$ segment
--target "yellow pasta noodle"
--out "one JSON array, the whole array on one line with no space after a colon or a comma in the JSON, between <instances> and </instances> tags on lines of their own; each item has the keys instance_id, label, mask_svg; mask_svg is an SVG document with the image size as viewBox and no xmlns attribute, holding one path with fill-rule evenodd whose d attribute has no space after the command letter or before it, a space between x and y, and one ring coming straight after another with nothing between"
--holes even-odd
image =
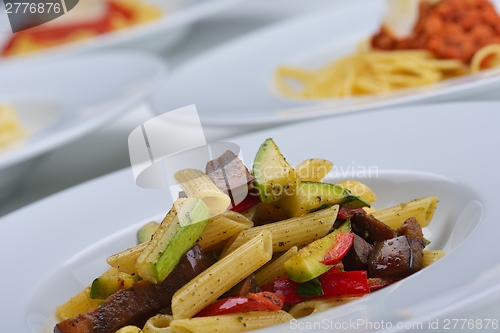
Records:
<instances>
[{"instance_id":1,"label":"yellow pasta noodle","mask_svg":"<svg viewBox=\"0 0 500 333\"><path fill-rule=\"evenodd\" d=\"M211 179L200 170L192 169L185 169L175 173L174 177L188 197L196 197L203 200L209 208L212 216L215 216L224 212L230 206L231 201L228 195L223 192L213 183Z\"/></svg>"},{"instance_id":2,"label":"yellow pasta noodle","mask_svg":"<svg viewBox=\"0 0 500 333\"><path fill-rule=\"evenodd\" d=\"M254 275L258 285L262 285L266 284L271 283L277 278L283 278L288 277L285 270L283 263L292 257L299 251L296 245L284 253L279 256L256 271Z\"/></svg>"},{"instance_id":3,"label":"yellow pasta noodle","mask_svg":"<svg viewBox=\"0 0 500 333\"><path fill-rule=\"evenodd\" d=\"M443 257L445 256L445 252L441 250L424 250L423 252L422 263L422 267L426 267L437 261Z\"/></svg>"},{"instance_id":4,"label":"yellow pasta noodle","mask_svg":"<svg viewBox=\"0 0 500 333\"><path fill-rule=\"evenodd\" d=\"M371 203L375 202L377 198L375 193L365 184L361 182L354 180L347 180L337 183L339 185L350 190L353 193L360 196L366 200Z\"/></svg>"},{"instance_id":5,"label":"yellow pasta noodle","mask_svg":"<svg viewBox=\"0 0 500 333\"><path fill-rule=\"evenodd\" d=\"M472 74L473 73L475 73L481 70L481 64L483 60L490 56L496 56L497 59L500 58L500 45L496 44L492 44L483 47L475 53L471 61L471 65L470 65Z\"/></svg>"},{"instance_id":6,"label":"yellow pasta noodle","mask_svg":"<svg viewBox=\"0 0 500 333\"><path fill-rule=\"evenodd\" d=\"M227 211L211 218L199 239L198 244L206 251L217 251L222 250L227 240L241 231L253 227L253 222L237 212L231 211Z\"/></svg>"},{"instance_id":7,"label":"yellow pasta noodle","mask_svg":"<svg viewBox=\"0 0 500 333\"><path fill-rule=\"evenodd\" d=\"M363 207L363 210L369 215L371 215L376 211L378 210L372 206L373 207Z\"/></svg>"},{"instance_id":8,"label":"yellow pasta noodle","mask_svg":"<svg viewBox=\"0 0 500 333\"><path fill-rule=\"evenodd\" d=\"M172 311L174 319L179 319L190 318L246 277L270 260L272 256L272 236L270 231L263 230L229 255L223 258L211 266L185 285L175 293L172 299Z\"/></svg>"},{"instance_id":9,"label":"yellow pasta noodle","mask_svg":"<svg viewBox=\"0 0 500 333\"><path fill-rule=\"evenodd\" d=\"M174 318L170 315L164 314L157 314L149 319L146 323L143 328L143 332L146 333L172 333L173 331L171 327L170 328L170 324L173 319Z\"/></svg>"},{"instance_id":10,"label":"yellow pasta noodle","mask_svg":"<svg viewBox=\"0 0 500 333\"><path fill-rule=\"evenodd\" d=\"M322 180L330 171L333 166L333 162L323 159L314 158L312 159L308 159L302 162L295 167L297 174L301 181L309 181L318 182Z\"/></svg>"},{"instance_id":11,"label":"yellow pasta noodle","mask_svg":"<svg viewBox=\"0 0 500 333\"><path fill-rule=\"evenodd\" d=\"M331 229L338 213L338 205L312 213L278 222L272 223L242 231L235 239L232 243L225 248L220 256L224 256L240 246L251 238L264 230L270 230L273 236L273 252L282 252L287 250L294 246L303 246L317 239L324 237Z\"/></svg>"},{"instance_id":12,"label":"yellow pasta noodle","mask_svg":"<svg viewBox=\"0 0 500 333\"><path fill-rule=\"evenodd\" d=\"M422 228L427 226L430 222L436 209L438 202L438 197L434 196L431 196L413 200L393 207L378 210L372 213L372 215L392 228L396 230L403 224L405 220L411 217L415 217Z\"/></svg>"},{"instance_id":13,"label":"yellow pasta noodle","mask_svg":"<svg viewBox=\"0 0 500 333\"><path fill-rule=\"evenodd\" d=\"M138 272L135 263L137 259L142 252L147 246L150 242L146 242L130 248L126 250L113 255L107 258L106 260L109 265L119 270L119 271L133 275L138 275Z\"/></svg>"},{"instance_id":14,"label":"yellow pasta noodle","mask_svg":"<svg viewBox=\"0 0 500 333\"><path fill-rule=\"evenodd\" d=\"M435 83L447 78L465 74L470 71L458 60L447 60L435 59L430 52L421 50L375 51L358 50L355 54L344 57L317 70L308 70L290 66L280 66L275 73L275 80L278 90L283 94L289 97L302 99L342 97L388 92L399 89L414 87ZM296 90L289 82L294 81L301 86Z\"/></svg>"},{"instance_id":15,"label":"yellow pasta noodle","mask_svg":"<svg viewBox=\"0 0 500 333\"><path fill-rule=\"evenodd\" d=\"M234 333L250 331L288 322L294 318L291 315L284 311L276 311L272 312L262 311L253 311L255 312L237 313L233 314L207 317L200 317L188 319L174 319L170 324L174 333Z\"/></svg>"}]
</instances>

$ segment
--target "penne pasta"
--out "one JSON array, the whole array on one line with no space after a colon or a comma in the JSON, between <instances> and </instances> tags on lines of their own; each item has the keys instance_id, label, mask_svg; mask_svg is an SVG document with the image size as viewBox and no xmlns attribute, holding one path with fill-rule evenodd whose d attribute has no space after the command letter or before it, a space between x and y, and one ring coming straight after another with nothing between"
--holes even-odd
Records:
<instances>
[{"instance_id":1,"label":"penne pasta","mask_svg":"<svg viewBox=\"0 0 500 333\"><path fill-rule=\"evenodd\" d=\"M337 297L339 298L322 299L310 300L296 304L289 310L289 314L298 319L306 316L332 308L337 306L342 305L352 300L359 298L360 297Z\"/></svg>"},{"instance_id":2,"label":"penne pasta","mask_svg":"<svg viewBox=\"0 0 500 333\"><path fill-rule=\"evenodd\" d=\"M445 256L445 252L441 250L425 250L423 251L422 262L422 267L426 267L437 261Z\"/></svg>"},{"instance_id":3,"label":"penne pasta","mask_svg":"<svg viewBox=\"0 0 500 333\"><path fill-rule=\"evenodd\" d=\"M109 265L119 270L119 271L133 275L138 275L138 272L135 263L137 259L141 253L147 246L150 242L146 242L130 248L126 250L113 255L107 258L106 260Z\"/></svg>"},{"instance_id":4,"label":"penne pasta","mask_svg":"<svg viewBox=\"0 0 500 333\"><path fill-rule=\"evenodd\" d=\"M298 176L301 181L307 181L318 182L322 180L326 176L333 166L332 162L324 159L312 158L314 159L309 159L302 162L295 168Z\"/></svg>"},{"instance_id":5,"label":"penne pasta","mask_svg":"<svg viewBox=\"0 0 500 333\"><path fill-rule=\"evenodd\" d=\"M438 197L434 196L430 196L414 200L392 207L378 210L372 213L373 216L383 222L390 227L394 229L398 229L406 219L412 217L416 218L422 228L426 227L430 222L436 209L438 202Z\"/></svg>"},{"instance_id":6,"label":"penne pasta","mask_svg":"<svg viewBox=\"0 0 500 333\"><path fill-rule=\"evenodd\" d=\"M56 325L56 331L86 331L97 323L111 324L102 333L137 333L244 332L286 322L338 306L384 287L429 265L445 255L441 250L424 251L427 242L419 225L426 226L434 214L438 200L435 196L418 199L389 208L378 210L363 208L388 226L357 209L368 205L377 198L368 186L358 181L344 181L337 184L301 181L295 194L306 192L311 200L298 200L288 206L300 208L305 213L298 217L286 218L283 202L259 203L259 198L248 197L244 204L234 209L246 209L254 221L235 211L226 211L213 216L203 199L212 193L211 185L200 179L206 176L200 171L188 169L180 172L188 197L178 199L159 226L147 225L140 229L138 240L141 244L109 257L107 261L112 266L105 274L113 277L95 279L93 283L67 302L55 310L60 319L68 319ZM325 173L317 168L329 165L327 160L311 159L304 162L305 179L317 180ZM287 171L283 155L271 154L264 163L261 155L257 154L262 170L277 157ZM258 186L273 187L275 179L271 177ZM266 152L271 138L260 147ZM289 180L280 176L281 184L288 184ZM422 255L422 264L413 258ZM295 171L290 176L295 182L297 178ZM211 260L220 252L219 260ZM154 315L146 321L145 314ZM329 197L320 192L325 190Z\"/></svg>"},{"instance_id":7,"label":"penne pasta","mask_svg":"<svg viewBox=\"0 0 500 333\"><path fill-rule=\"evenodd\" d=\"M359 196L360 196L366 200L371 203L375 202L377 198L375 193L365 184L361 182L354 180L347 180L337 183L337 185L339 185L349 190L353 193Z\"/></svg>"},{"instance_id":8,"label":"penne pasta","mask_svg":"<svg viewBox=\"0 0 500 333\"><path fill-rule=\"evenodd\" d=\"M170 315L164 314L157 314L149 319L146 323L143 328L143 332L146 333L172 333L173 331L171 327L170 328L170 324L173 319L174 318Z\"/></svg>"},{"instance_id":9,"label":"penne pasta","mask_svg":"<svg viewBox=\"0 0 500 333\"><path fill-rule=\"evenodd\" d=\"M174 177L188 197L196 197L203 200L209 208L212 216L215 216L224 212L231 205L231 199L213 183L211 179L200 170L192 169L185 169L175 173Z\"/></svg>"},{"instance_id":10,"label":"penne pasta","mask_svg":"<svg viewBox=\"0 0 500 333\"><path fill-rule=\"evenodd\" d=\"M170 325L175 333L232 333L245 332L263 328L283 323L290 322L290 320L294 319L291 315L284 311L266 312L268 311L253 311L255 312L237 313L233 314L207 317L201 317L186 319L174 319Z\"/></svg>"},{"instance_id":11,"label":"penne pasta","mask_svg":"<svg viewBox=\"0 0 500 333\"><path fill-rule=\"evenodd\" d=\"M284 262L293 257L298 251L297 246L294 246L284 253L279 256L273 260L269 262L254 273L258 286L271 283L277 278L281 278L288 277L284 268Z\"/></svg>"},{"instance_id":12,"label":"penne pasta","mask_svg":"<svg viewBox=\"0 0 500 333\"><path fill-rule=\"evenodd\" d=\"M198 244L206 251L220 251L224 246L226 241L243 230L253 227L253 222L237 212L227 211L219 215L215 216L210 219L202 234L198 240Z\"/></svg>"},{"instance_id":13,"label":"penne pasta","mask_svg":"<svg viewBox=\"0 0 500 333\"><path fill-rule=\"evenodd\" d=\"M273 252L282 252L287 250L294 246L303 246L317 239L324 237L331 229L338 213L338 205L312 213L304 215L300 217L292 218L279 222L272 223L242 231L235 239L235 240L224 249L221 257L225 256L259 233L265 230L271 231L273 243Z\"/></svg>"},{"instance_id":14,"label":"penne pasta","mask_svg":"<svg viewBox=\"0 0 500 333\"><path fill-rule=\"evenodd\" d=\"M195 278L185 285L175 293L172 299L172 311L174 319L182 319L192 317L206 306L214 301L225 292L270 260L272 256L272 233L266 230L263 230L229 255L223 258L201 273Z\"/></svg>"},{"instance_id":15,"label":"penne pasta","mask_svg":"<svg viewBox=\"0 0 500 333\"><path fill-rule=\"evenodd\" d=\"M56 314L59 319L64 320L86 312L91 309L88 302L89 298L89 286L73 297L61 306L57 306L55 310Z\"/></svg>"},{"instance_id":16,"label":"penne pasta","mask_svg":"<svg viewBox=\"0 0 500 333\"><path fill-rule=\"evenodd\" d=\"M366 213L367 214L369 215L374 213L374 212L378 210L376 209L372 206L373 207L363 207L363 209Z\"/></svg>"}]
</instances>

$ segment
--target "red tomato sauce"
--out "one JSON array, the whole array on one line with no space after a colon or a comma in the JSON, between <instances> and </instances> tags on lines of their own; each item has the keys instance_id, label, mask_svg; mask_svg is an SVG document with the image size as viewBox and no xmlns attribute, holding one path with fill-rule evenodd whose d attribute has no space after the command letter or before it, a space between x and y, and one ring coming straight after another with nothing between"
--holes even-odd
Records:
<instances>
[{"instance_id":1,"label":"red tomato sauce","mask_svg":"<svg viewBox=\"0 0 500 333\"><path fill-rule=\"evenodd\" d=\"M371 38L371 48L383 50L395 50L418 49L429 50L439 59L458 59L468 65L474 54L481 48L490 44L500 44L500 17L491 3L487 0L443 0L435 4L424 2L420 3L419 17L411 35L403 39L396 39L385 27L381 27L380 31Z\"/></svg>"}]
</instances>

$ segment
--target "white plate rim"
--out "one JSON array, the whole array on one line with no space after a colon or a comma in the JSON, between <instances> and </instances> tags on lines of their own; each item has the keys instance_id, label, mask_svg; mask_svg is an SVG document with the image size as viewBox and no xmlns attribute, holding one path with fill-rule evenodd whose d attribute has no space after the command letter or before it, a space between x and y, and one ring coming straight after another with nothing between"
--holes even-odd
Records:
<instances>
[{"instance_id":1,"label":"white plate rim","mask_svg":"<svg viewBox=\"0 0 500 333\"><path fill-rule=\"evenodd\" d=\"M87 134L105 124L114 118L136 106L147 98L148 94L156 87L167 74L168 67L166 62L155 56L140 52L132 51L126 52L106 52L61 60L56 63L46 64L57 70L58 66L74 62L78 63L82 62L85 63L86 59L100 59L106 61L115 57L124 57L133 60L146 63L150 66L155 67L156 73L150 82L139 90L122 99L112 107L105 110L101 113L93 116L81 123L64 130L55 131L39 141L26 143L18 148L4 153L0 155L0 169L6 168L40 155L46 152L57 148ZM16 75L17 70L13 68L5 69L4 74ZM65 114L64 112L60 117L62 118ZM110 96L111 101L114 96Z\"/></svg>"}]
</instances>

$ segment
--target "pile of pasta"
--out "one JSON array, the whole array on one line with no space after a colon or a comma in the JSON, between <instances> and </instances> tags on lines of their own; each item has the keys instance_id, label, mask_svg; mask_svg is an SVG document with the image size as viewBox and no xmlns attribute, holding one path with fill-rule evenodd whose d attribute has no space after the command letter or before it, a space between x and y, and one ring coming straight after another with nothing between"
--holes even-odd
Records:
<instances>
[{"instance_id":1,"label":"pile of pasta","mask_svg":"<svg viewBox=\"0 0 500 333\"><path fill-rule=\"evenodd\" d=\"M2 57L9 57L23 55L35 52L56 46L86 40L102 34L153 21L158 19L163 15L162 11L158 8L141 0L106 0L105 11L101 17L94 17L82 22L71 22L63 24L53 24L49 23L15 33L5 44L1 51ZM75 14L70 11L68 14ZM79 10L77 8L72 11Z\"/></svg>"},{"instance_id":2,"label":"pile of pasta","mask_svg":"<svg viewBox=\"0 0 500 333\"><path fill-rule=\"evenodd\" d=\"M26 129L21 125L19 121L15 110L12 106L4 105L0 105L0 149L8 146L22 139L27 133Z\"/></svg>"},{"instance_id":3,"label":"pile of pasta","mask_svg":"<svg viewBox=\"0 0 500 333\"><path fill-rule=\"evenodd\" d=\"M287 97L299 99L319 99L348 97L392 92L401 89L425 86L455 77L479 72L479 70L500 66L500 18L494 9L493 5L486 0L464 1L460 0L422 1L420 5L420 16L410 35L405 38L398 38L393 35L390 28L383 25L378 33L372 37L370 45L362 44L355 54L346 56L315 70L307 69L294 66L280 66L275 73L274 78L278 91ZM402 17L407 13L403 12L398 15ZM394 1L387 4L394 5Z\"/></svg>"},{"instance_id":4,"label":"pile of pasta","mask_svg":"<svg viewBox=\"0 0 500 333\"><path fill-rule=\"evenodd\" d=\"M260 202L240 212L222 209L227 206L231 199L213 183L209 177L199 170L188 169L177 172L176 177L187 197L200 199L207 203L211 211L211 216L196 243L206 252L215 252L218 256L218 260L175 292L171 304L171 314L160 313L150 318L143 327L127 326L120 329L118 333L159 332L245 332L283 323L340 305L357 298L362 295L348 295L343 297L311 298L275 311L254 311L201 317L195 316L241 281L253 274L259 286L270 284L277 279L288 277L284 264L307 245L328 235L333 230L339 211L339 205L328 206L316 211L289 218L283 218L283 212L276 205ZM430 223L438 201L438 197L430 196L383 209L365 208L365 211L396 230L407 219L414 216L423 228ZM141 271L139 266L143 256L156 240L160 229L167 227L176 211L181 211L183 199L178 199L161 225L157 224L150 240L111 256L106 260L112 267L102 276L119 276L126 274L147 278ZM97 307L102 300L91 298L90 286L55 310L61 320L76 316ZM332 163L322 159L308 159L294 169L299 182L321 181L332 167ZM356 180L347 180L336 184L340 187L370 203L376 201L376 195L367 185ZM443 256L443 251L424 250L423 265L427 266ZM266 219L266 224L256 226L254 221Z\"/></svg>"},{"instance_id":5,"label":"pile of pasta","mask_svg":"<svg viewBox=\"0 0 500 333\"><path fill-rule=\"evenodd\" d=\"M283 66L277 69L275 76L275 81L280 92L288 97L304 99L343 97L391 92L400 89L422 86L438 82L444 79L463 75L469 72L466 66L457 60L436 60L429 51L414 50L404 51L368 51L358 51L356 54L344 57L317 70L310 70L289 66ZM293 83L298 83L299 87L295 89Z\"/></svg>"}]
</instances>

